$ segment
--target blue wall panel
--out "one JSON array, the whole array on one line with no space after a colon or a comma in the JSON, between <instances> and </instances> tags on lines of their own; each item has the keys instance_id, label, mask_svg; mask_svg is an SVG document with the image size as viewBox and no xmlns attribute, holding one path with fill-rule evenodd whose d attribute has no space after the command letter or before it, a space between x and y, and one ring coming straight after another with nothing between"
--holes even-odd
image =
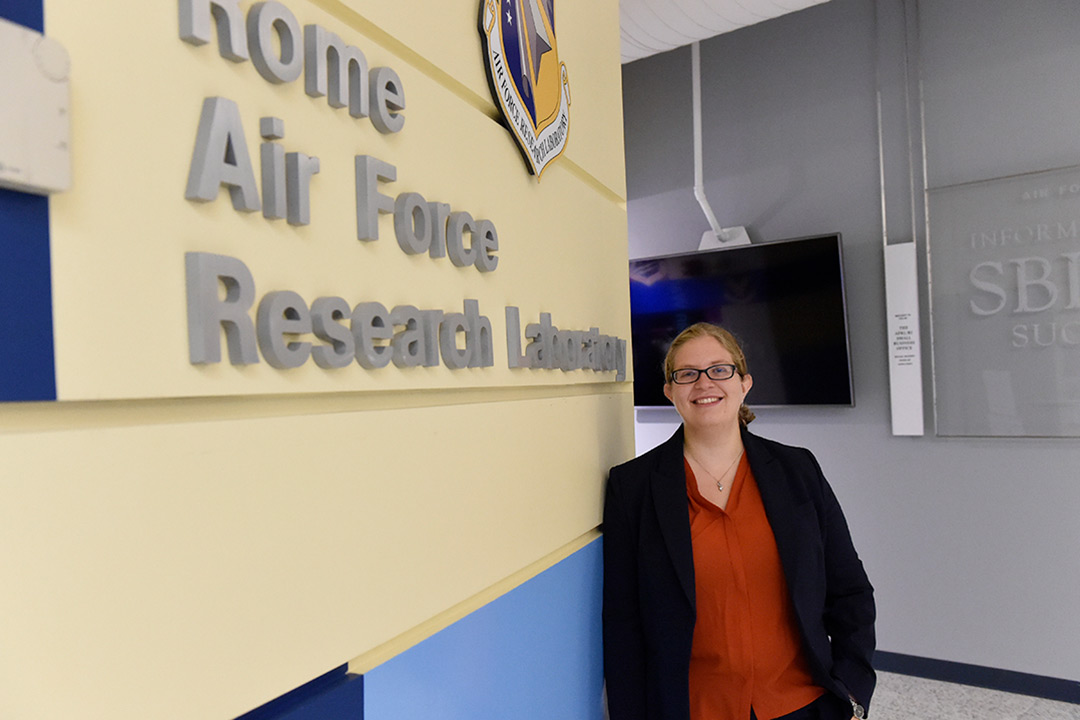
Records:
<instances>
[{"instance_id":1,"label":"blue wall panel","mask_svg":"<svg viewBox=\"0 0 1080 720\"><path fill-rule=\"evenodd\" d=\"M4 338L0 350L0 401L17 400L56 400L51 293L48 200L44 197L0 189L0 334ZM43 6L41 0L0 0L0 17L39 31L43 30Z\"/></svg>"},{"instance_id":2,"label":"blue wall panel","mask_svg":"<svg viewBox=\"0 0 1080 720\"><path fill-rule=\"evenodd\" d=\"M43 0L0 0L0 17L43 33Z\"/></svg>"},{"instance_id":3,"label":"blue wall panel","mask_svg":"<svg viewBox=\"0 0 1080 720\"><path fill-rule=\"evenodd\" d=\"M5 338L0 353L0 401L21 400L56 400L51 294L51 269L49 247L48 200L44 197L0 189L0 334Z\"/></svg>"},{"instance_id":4,"label":"blue wall panel","mask_svg":"<svg viewBox=\"0 0 1080 720\"><path fill-rule=\"evenodd\" d=\"M343 665L276 699L235 719L238 720L363 720L363 677L347 672L347 665Z\"/></svg>"},{"instance_id":5,"label":"blue wall panel","mask_svg":"<svg viewBox=\"0 0 1080 720\"><path fill-rule=\"evenodd\" d=\"M602 720L601 538L581 550L517 588L365 675L365 720Z\"/></svg>"}]
</instances>

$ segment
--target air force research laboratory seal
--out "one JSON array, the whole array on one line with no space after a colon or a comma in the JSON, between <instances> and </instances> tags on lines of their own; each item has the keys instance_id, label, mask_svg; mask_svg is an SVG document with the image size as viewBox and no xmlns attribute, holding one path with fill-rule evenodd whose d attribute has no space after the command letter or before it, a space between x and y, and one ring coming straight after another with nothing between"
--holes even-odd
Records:
<instances>
[{"instance_id":1,"label":"air force research laboratory seal","mask_svg":"<svg viewBox=\"0 0 1080 720\"><path fill-rule=\"evenodd\" d=\"M563 152L568 139L570 95L566 66L559 62L555 29L555 0L482 0L480 15L480 30L484 45L487 72L493 95L500 106L508 128L517 140L530 172L540 177L549 163Z\"/></svg>"}]
</instances>

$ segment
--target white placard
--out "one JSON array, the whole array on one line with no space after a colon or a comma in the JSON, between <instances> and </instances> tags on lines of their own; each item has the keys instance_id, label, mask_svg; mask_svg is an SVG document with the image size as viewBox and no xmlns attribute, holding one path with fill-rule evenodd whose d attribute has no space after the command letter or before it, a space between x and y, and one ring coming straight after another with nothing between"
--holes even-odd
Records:
<instances>
[{"instance_id":1,"label":"white placard","mask_svg":"<svg viewBox=\"0 0 1080 720\"><path fill-rule=\"evenodd\" d=\"M920 436L924 434L923 394L916 253L915 242L885 246L886 301L888 320L890 393L893 436Z\"/></svg>"},{"instance_id":2,"label":"white placard","mask_svg":"<svg viewBox=\"0 0 1080 720\"><path fill-rule=\"evenodd\" d=\"M69 100L69 83L70 61L67 51L59 43L32 30L0 18L0 115L0 187L43 195L68 189L71 183Z\"/></svg>"}]
</instances>

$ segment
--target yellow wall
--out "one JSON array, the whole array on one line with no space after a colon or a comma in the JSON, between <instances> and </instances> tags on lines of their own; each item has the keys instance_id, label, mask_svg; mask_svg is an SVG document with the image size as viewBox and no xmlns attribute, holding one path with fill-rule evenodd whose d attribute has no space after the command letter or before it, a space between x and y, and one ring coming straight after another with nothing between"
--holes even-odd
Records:
<instances>
[{"instance_id":1,"label":"yellow wall","mask_svg":"<svg viewBox=\"0 0 1080 720\"><path fill-rule=\"evenodd\" d=\"M226 62L213 44L196 47L178 39L177 2L46 0L46 33L64 44L72 58L73 188L50 204L58 403L0 406L0 578L0 716L15 718L231 718L343 662L399 652L450 615L580 545L598 525L605 468L632 453L631 387L608 373L508 369L502 308L520 306L523 324L548 311L557 326L629 337L617 1L558 4L556 30L572 93L570 144L539 181L529 175L509 133L500 124L486 84L474 0L416 4L290 0L285 3L302 24L320 24L400 75L407 99L405 129L389 136L303 92L303 82L269 85L250 63ZM258 292L295 289L309 302L321 294L460 312L463 298L475 298L494 326L495 366L482 369L319 369L312 361L295 370L188 363L183 254L191 250L239 257L252 271ZM285 120L284 147L320 157L322 167L312 184L312 224L299 228L234 211L224 190L214 202L194 203L183 198L201 104L210 95L236 101L258 173L258 118L270 114ZM386 193L413 191L494 222L499 231L499 267L488 274L400 251L387 215L377 242L356 241L352 157L362 152L398 166L398 180Z\"/></svg>"}]
</instances>

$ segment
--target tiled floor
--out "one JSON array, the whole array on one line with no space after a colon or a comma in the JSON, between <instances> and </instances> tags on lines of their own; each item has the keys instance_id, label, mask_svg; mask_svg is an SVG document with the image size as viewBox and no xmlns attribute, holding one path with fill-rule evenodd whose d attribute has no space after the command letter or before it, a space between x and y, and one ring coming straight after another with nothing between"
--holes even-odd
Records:
<instances>
[{"instance_id":1,"label":"tiled floor","mask_svg":"<svg viewBox=\"0 0 1080 720\"><path fill-rule=\"evenodd\" d=\"M877 685L870 710L871 720L1080 720L1080 705L1061 702L883 672L879 672Z\"/></svg>"}]
</instances>

